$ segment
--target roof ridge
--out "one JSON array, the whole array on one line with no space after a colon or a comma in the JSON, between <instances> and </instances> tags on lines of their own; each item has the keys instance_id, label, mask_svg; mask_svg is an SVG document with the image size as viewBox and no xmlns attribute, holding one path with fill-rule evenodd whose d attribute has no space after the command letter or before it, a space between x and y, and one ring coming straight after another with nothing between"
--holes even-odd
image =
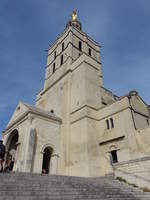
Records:
<instances>
[{"instance_id":1,"label":"roof ridge","mask_svg":"<svg viewBox=\"0 0 150 200\"><path fill-rule=\"evenodd\" d=\"M49 111L43 109L35 106L33 105L31 105L27 103L21 102L30 110L34 110L35 111L42 112L49 115L54 117L59 118L56 114Z\"/></svg>"}]
</instances>

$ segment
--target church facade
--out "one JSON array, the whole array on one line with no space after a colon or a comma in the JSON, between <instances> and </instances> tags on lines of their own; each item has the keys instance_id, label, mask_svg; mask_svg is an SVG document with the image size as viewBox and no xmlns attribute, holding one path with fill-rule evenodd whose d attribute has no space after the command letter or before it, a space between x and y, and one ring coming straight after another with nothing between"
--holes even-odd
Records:
<instances>
[{"instance_id":1,"label":"church facade","mask_svg":"<svg viewBox=\"0 0 150 200\"><path fill-rule=\"evenodd\" d=\"M119 97L104 87L101 67L100 50L100 45L83 32L81 24L77 19L74 12L72 20L68 22L64 31L56 40L48 50L47 64L43 89L37 94L36 101L36 105L32 106L22 102L19 103L6 128L3 133L3 139L7 150L5 162L11 154L15 159L14 171L25 172L54 174L78 176L91 177L102 176L113 172L114 167L126 170L131 166L131 163L136 165L136 171L141 168L138 162L147 167L147 171L150 170L150 112L149 107L141 98L136 91L131 91L126 95Z\"/></svg>"}]
</instances>

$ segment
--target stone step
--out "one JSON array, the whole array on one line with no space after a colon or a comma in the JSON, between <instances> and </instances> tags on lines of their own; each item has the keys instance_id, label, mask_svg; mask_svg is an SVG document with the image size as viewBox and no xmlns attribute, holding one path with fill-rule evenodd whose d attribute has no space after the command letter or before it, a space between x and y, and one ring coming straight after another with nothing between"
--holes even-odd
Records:
<instances>
[{"instance_id":1,"label":"stone step","mask_svg":"<svg viewBox=\"0 0 150 200\"><path fill-rule=\"evenodd\" d=\"M13 197L25 197L29 198L27 197L32 197L36 196L41 197L50 198L55 197L55 198L60 197L71 197L71 199L76 197L77 198L85 199L86 196L86 200L88 198L107 199L113 199L111 198L118 199L128 199L133 200L134 198L136 199L134 195L123 195L125 196L117 195L110 195L106 194L101 195L97 194L79 194L75 193L77 194L72 193L68 194L69 193L64 194L63 192L63 194L59 193L55 193L51 194L47 193L43 194L45 193L38 194L30 193L27 192L26 194L14 193L16 194L5 194L0 196L0 200L1 198L10 197L8 198ZM141 196L142 198L144 197L142 196Z\"/></svg>"},{"instance_id":2,"label":"stone step","mask_svg":"<svg viewBox=\"0 0 150 200\"><path fill-rule=\"evenodd\" d=\"M83 181L81 180L85 181L89 181L88 180L92 181L93 179L93 181L102 180L106 181L109 180L113 180L113 178L111 177L106 177L108 176L104 177L90 178L80 177L70 176L52 175L48 176L50 175L33 174L29 173L0 173L0 179L8 177L6 178L19 178L17 177L22 178L20 177L24 178L39 179L45 180L43 179L49 180L47 179L52 179L56 180L54 179L60 180L58 179L63 180L71 180L73 179L74 181L78 180Z\"/></svg>"},{"instance_id":3,"label":"stone step","mask_svg":"<svg viewBox=\"0 0 150 200\"><path fill-rule=\"evenodd\" d=\"M120 182L113 179L112 176L108 177L90 178L77 177L61 176L32 174L24 173L11 173L9 174L0 174L0 200L43 200L55 200L59 199L64 200L80 199L83 200L87 199L95 200L93 199L108 200L150 200L150 194L141 192L139 189L132 188Z\"/></svg>"},{"instance_id":4,"label":"stone step","mask_svg":"<svg viewBox=\"0 0 150 200\"><path fill-rule=\"evenodd\" d=\"M22 196L18 197L12 197L6 196L8 197L0 198L2 200L9 200L7 199L12 200L109 200L107 199L112 200L140 200L136 198L106 198L108 197L100 198L98 195L97 197L95 196L96 197L90 196L76 196L78 197L70 196L53 196L49 197L45 196L39 196L41 197L37 196L27 197ZM146 200L150 200L148 199L143 199Z\"/></svg>"}]
</instances>

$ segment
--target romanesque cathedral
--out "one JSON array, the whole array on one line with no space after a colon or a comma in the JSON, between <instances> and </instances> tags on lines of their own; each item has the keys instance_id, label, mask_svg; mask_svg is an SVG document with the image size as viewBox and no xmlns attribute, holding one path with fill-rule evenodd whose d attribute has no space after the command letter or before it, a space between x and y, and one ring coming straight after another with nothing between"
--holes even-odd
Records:
<instances>
[{"instance_id":1,"label":"romanesque cathedral","mask_svg":"<svg viewBox=\"0 0 150 200\"><path fill-rule=\"evenodd\" d=\"M7 126L3 132L3 138L7 153L5 157L6 162L10 155L16 160L12 171L24 172L54 174L59 175L90 177L97 177L107 175L114 172L115 169L123 174L134 175L143 178L150 178L150 111L149 107L139 95L137 91L131 91L121 97L117 96L104 87L100 55L100 45L82 31L82 26L77 17L76 10L72 15L72 19L67 23L65 29L54 42L48 50L47 61L44 84L43 88L39 91L36 97L36 105L34 106L21 102L19 102Z\"/></svg>"}]
</instances>

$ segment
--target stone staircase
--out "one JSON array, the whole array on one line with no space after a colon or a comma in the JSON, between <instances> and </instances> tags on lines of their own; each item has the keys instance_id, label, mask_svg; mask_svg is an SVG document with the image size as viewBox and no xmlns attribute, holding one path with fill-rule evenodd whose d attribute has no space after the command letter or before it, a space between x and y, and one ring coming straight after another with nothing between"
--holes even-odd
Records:
<instances>
[{"instance_id":1,"label":"stone staircase","mask_svg":"<svg viewBox=\"0 0 150 200\"><path fill-rule=\"evenodd\" d=\"M58 176L50 175L52 176L35 174L19 173L12 173L10 174L0 174L0 200L76 200L134 200L150 200L150 193L144 193L139 190L113 179L113 177L88 178L65 176Z\"/></svg>"}]
</instances>

